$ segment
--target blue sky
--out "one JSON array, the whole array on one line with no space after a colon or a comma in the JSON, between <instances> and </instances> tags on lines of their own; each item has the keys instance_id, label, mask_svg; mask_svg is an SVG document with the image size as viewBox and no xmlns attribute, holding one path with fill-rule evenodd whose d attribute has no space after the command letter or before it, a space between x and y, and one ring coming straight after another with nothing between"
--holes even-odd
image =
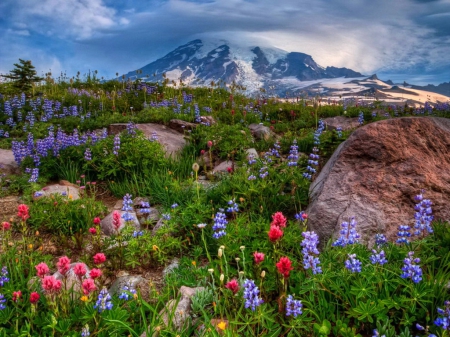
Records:
<instances>
[{"instance_id":1,"label":"blue sky","mask_svg":"<svg viewBox=\"0 0 450 337\"><path fill-rule=\"evenodd\" d=\"M139 68L164 55L180 45L197 38L225 39L243 44L277 47L281 49L309 54L322 66L347 67L365 74L377 73L384 80L391 79L397 82L406 81L417 84L450 82L450 0L276 0L196 0L1 0L0 8L0 74L9 72L18 58L31 59L40 75L51 70L54 77L65 71L71 77L79 71L83 74L96 69L103 78L113 78L116 72L121 74Z\"/></svg>"}]
</instances>

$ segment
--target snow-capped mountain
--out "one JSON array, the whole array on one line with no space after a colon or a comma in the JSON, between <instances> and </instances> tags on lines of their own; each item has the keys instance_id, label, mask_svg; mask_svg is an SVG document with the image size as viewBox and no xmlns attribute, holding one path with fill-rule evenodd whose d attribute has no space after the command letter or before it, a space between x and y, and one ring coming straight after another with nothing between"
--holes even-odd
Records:
<instances>
[{"instance_id":1,"label":"snow-capped mountain","mask_svg":"<svg viewBox=\"0 0 450 337\"><path fill-rule=\"evenodd\" d=\"M298 52L289 52L274 48L268 48L255 46L247 47L232 45L225 41L204 41L197 39L177 48L163 57L135 71L131 71L122 78L134 80L140 78L145 81L161 81L165 79L179 83L180 79L184 84L195 85L209 85L213 82L215 83L228 84L235 83L245 87L247 92L255 92L262 88L269 89L281 95L287 92L294 94L300 91L304 91L306 87L316 84L325 79L333 79L340 78L348 80L363 77L360 73L347 68L339 68L330 66L324 67L317 64L310 55Z\"/></svg>"}]
</instances>

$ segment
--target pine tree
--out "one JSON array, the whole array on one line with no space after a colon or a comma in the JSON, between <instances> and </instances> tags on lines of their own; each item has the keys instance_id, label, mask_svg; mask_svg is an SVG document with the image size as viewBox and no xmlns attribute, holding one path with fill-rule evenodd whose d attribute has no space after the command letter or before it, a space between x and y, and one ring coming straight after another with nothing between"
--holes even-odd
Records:
<instances>
[{"instance_id":1,"label":"pine tree","mask_svg":"<svg viewBox=\"0 0 450 337\"><path fill-rule=\"evenodd\" d=\"M31 89L34 82L38 82L43 80L43 78L36 76L37 73L35 69L30 60L19 59L20 64L15 62L14 66L17 67L8 73L10 74L0 76L13 80L13 86L23 92L29 91Z\"/></svg>"}]
</instances>

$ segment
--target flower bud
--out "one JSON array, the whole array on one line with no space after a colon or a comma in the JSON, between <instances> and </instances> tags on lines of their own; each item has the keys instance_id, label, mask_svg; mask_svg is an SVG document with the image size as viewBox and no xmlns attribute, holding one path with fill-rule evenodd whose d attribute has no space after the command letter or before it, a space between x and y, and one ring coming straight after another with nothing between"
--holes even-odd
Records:
<instances>
[{"instance_id":1,"label":"flower bud","mask_svg":"<svg viewBox=\"0 0 450 337\"><path fill-rule=\"evenodd\" d=\"M239 275L242 276L244 275L244 271L239 271Z\"/></svg>"},{"instance_id":2,"label":"flower bud","mask_svg":"<svg viewBox=\"0 0 450 337\"><path fill-rule=\"evenodd\" d=\"M245 250L245 246L240 246L240 250L242 251Z\"/></svg>"},{"instance_id":3,"label":"flower bud","mask_svg":"<svg viewBox=\"0 0 450 337\"><path fill-rule=\"evenodd\" d=\"M220 277L220 282L222 283L224 280L224 274L221 274Z\"/></svg>"},{"instance_id":4,"label":"flower bud","mask_svg":"<svg viewBox=\"0 0 450 337\"><path fill-rule=\"evenodd\" d=\"M208 269L208 272L212 274L214 271L214 269Z\"/></svg>"},{"instance_id":5,"label":"flower bud","mask_svg":"<svg viewBox=\"0 0 450 337\"><path fill-rule=\"evenodd\" d=\"M198 172L199 170L199 165L196 163L195 162L192 166L192 168L194 172Z\"/></svg>"},{"instance_id":6,"label":"flower bud","mask_svg":"<svg viewBox=\"0 0 450 337\"><path fill-rule=\"evenodd\" d=\"M218 257L221 258L223 254L223 252L222 248L219 248L218 253Z\"/></svg>"},{"instance_id":7,"label":"flower bud","mask_svg":"<svg viewBox=\"0 0 450 337\"><path fill-rule=\"evenodd\" d=\"M265 274L265 270L264 269L261 273L261 278L264 278L266 273Z\"/></svg>"},{"instance_id":8,"label":"flower bud","mask_svg":"<svg viewBox=\"0 0 450 337\"><path fill-rule=\"evenodd\" d=\"M239 262L241 260L239 259L241 258L237 257L235 258L236 262Z\"/></svg>"}]
</instances>

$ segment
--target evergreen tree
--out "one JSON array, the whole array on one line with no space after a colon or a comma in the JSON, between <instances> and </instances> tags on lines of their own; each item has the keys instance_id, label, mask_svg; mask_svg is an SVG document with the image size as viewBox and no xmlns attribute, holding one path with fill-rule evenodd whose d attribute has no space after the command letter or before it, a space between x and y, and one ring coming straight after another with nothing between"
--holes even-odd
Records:
<instances>
[{"instance_id":1,"label":"evergreen tree","mask_svg":"<svg viewBox=\"0 0 450 337\"><path fill-rule=\"evenodd\" d=\"M32 87L33 82L38 82L43 80L43 78L36 76L37 73L35 69L30 60L19 59L19 63L15 63L14 65L16 68L12 70L9 74L0 76L13 80L13 86L17 88L23 92L29 91Z\"/></svg>"}]
</instances>

